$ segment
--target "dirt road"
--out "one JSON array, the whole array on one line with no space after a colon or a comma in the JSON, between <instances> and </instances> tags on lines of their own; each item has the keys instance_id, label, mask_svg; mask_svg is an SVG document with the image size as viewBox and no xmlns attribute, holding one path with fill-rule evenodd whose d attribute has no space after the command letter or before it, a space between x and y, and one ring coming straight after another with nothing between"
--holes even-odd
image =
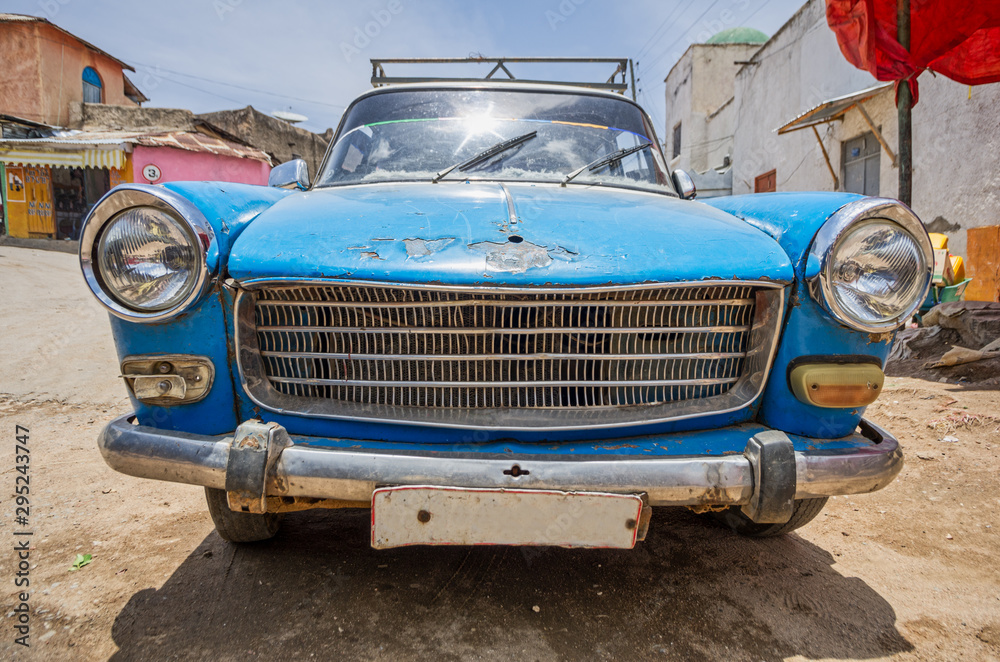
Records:
<instances>
[{"instance_id":1,"label":"dirt road","mask_svg":"<svg viewBox=\"0 0 1000 662\"><path fill-rule=\"evenodd\" d=\"M868 416L899 435L908 461L897 482L880 493L832 500L818 519L795 535L762 541L740 539L684 510L656 512L648 539L631 551L477 548L418 548L376 552L369 548L367 512L337 511L292 514L276 539L253 547L233 547L215 535L199 488L133 479L110 471L100 458L94 442L101 425L129 408L117 376L108 323L83 286L72 255L0 247L0 432L3 444L0 564L0 658L59 660L433 659L538 660L614 659L737 660L899 659L904 660L1000 660L1000 391L894 377ZM14 645L13 454L15 424L30 428L33 548L31 552L31 649ZM77 553L92 554L93 562L76 572L68 571Z\"/></svg>"}]
</instances>

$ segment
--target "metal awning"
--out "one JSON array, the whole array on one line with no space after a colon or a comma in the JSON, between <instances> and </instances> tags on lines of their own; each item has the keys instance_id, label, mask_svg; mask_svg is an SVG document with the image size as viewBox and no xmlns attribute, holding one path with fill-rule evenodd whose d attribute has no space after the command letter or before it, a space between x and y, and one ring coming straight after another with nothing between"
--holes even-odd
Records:
<instances>
[{"instance_id":1,"label":"metal awning","mask_svg":"<svg viewBox=\"0 0 1000 662\"><path fill-rule=\"evenodd\" d=\"M893 86L893 82L874 86L857 92L827 100L799 115L776 130L778 135L808 128L840 119L855 106L863 107L859 105Z\"/></svg>"},{"instance_id":2,"label":"metal awning","mask_svg":"<svg viewBox=\"0 0 1000 662\"><path fill-rule=\"evenodd\" d=\"M109 168L122 169L125 164L125 152L121 149L109 149L95 148L72 150L60 150L6 149L0 148L0 161L12 165L91 168Z\"/></svg>"},{"instance_id":3,"label":"metal awning","mask_svg":"<svg viewBox=\"0 0 1000 662\"><path fill-rule=\"evenodd\" d=\"M895 168L897 164L897 157L888 144L864 107L864 102L893 87L893 82L878 85L850 94L827 100L798 116L776 130L779 135L805 129L811 129L821 149L826 164L834 184L834 189L839 190L840 183L822 139L816 127L819 125L842 119L847 112L854 108L858 110L883 149L889 157Z\"/></svg>"}]
</instances>

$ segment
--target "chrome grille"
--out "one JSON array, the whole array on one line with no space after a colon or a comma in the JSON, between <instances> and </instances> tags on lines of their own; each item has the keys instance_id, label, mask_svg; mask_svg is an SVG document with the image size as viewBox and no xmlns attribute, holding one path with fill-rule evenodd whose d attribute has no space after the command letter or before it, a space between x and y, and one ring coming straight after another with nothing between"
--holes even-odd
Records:
<instances>
[{"instance_id":1,"label":"chrome grille","mask_svg":"<svg viewBox=\"0 0 1000 662\"><path fill-rule=\"evenodd\" d=\"M425 410L541 410L550 412L674 405L726 396L748 373L748 356L767 334L754 333L758 286L739 284L584 290L510 291L429 289L400 286L327 285L265 288L246 295L242 302L241 360L247 382L266 405L280 401L282 409L320 413L359 411L393 413L373 417L412 420Z\"/></svg>"}]
</instances>

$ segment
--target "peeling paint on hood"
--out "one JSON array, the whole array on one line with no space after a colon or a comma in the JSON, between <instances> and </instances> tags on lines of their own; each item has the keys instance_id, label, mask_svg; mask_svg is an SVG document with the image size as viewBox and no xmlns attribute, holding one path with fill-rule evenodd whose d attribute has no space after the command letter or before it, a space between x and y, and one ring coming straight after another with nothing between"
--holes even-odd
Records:
<instances>
[{"instance_id":1,"label":"peeling paint on hood","mask_svg":"<svg viewBox=\"0 0 1000 662\"><path fill-rule=\"evenodd\" d=\"M407 257L422 257L430 255L445 248L455 240L454 236L444 238L430 240L417 238L407 239L403 240L406 248Z\"/></svg>"},{"instance_id":2,"label":"peeling paint on hood","mask_svg":"<svg viewBox=\"0 0 1000 662\"><path fill-rule=\"evenodd\" d=\"M532 268L546 268L552 263L553 259L570 260L579 255L559 246L550 249L525 241L521 241L517 243L507 242L480 242L469 244L469 248L475 251L483 251L486 255L486 265L488 271L513 273L522 273Z\"/></svg>"}]
</instances>

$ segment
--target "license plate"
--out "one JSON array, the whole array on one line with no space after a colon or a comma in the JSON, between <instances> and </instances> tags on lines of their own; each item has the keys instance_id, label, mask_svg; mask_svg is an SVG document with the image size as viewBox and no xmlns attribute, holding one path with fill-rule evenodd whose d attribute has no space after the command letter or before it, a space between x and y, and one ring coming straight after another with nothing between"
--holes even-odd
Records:
<instances>
[{"instance_id":1,"label":"license plate","mask_svg":"<svg viewBox=\"0 0 1000 662\"><path fill-rule=\"evenodd\" d=\"M632 548L642 527L643 501L641 496L591 492L569 492L550 490L492 489L428 486L403 486L377 489L372 496L372 548L381 549L414 545L528 545L597 548Z\"/></svg>"}]
</instances>

